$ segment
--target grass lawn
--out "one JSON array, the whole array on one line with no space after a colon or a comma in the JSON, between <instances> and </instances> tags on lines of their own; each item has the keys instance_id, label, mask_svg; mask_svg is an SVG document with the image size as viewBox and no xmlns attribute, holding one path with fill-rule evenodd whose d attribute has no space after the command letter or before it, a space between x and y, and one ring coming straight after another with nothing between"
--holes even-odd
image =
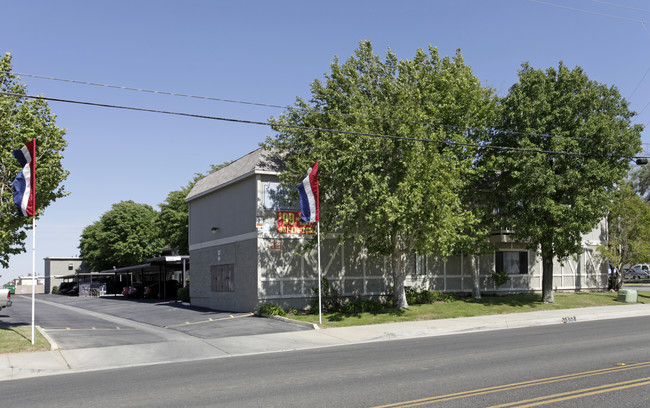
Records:
<instances>
[{"instance_id":1,"label":"grass lawn","mask_svg":"<svg viewBox=\"0 0 650 408\"><path fill-rule=\"evenodd\" d=\"M36 328L34 333L35 345L31 344L31 325L24 325L26 326L0 327L0 354L29 352L42 351L48 351L51 347L49 343Z\"/></svg>"},{"instance_id":2,"label":"grass lawn","mask_svg":"<svg viewBox=\"0 0 650 408\"><path fill-rule=\"evenodd\" d=\"M555 303L546 304L541 301L541 294L533 294L498 296L485 296L480 299L469 298L456 300L448 303L441 303L417 305L412 305L406 310L386 309L381 311L355 314L329 313L323 314L323 323L320 327L325 328L423 320L429 320L525 312L600 306L627 305L617 300L617 293L607 292L603 293L554 293ZM318 324L318 314L311 314L307 315L288 315L287 318ZM650 303L650 291L638 291L638 303L645 304Z\"/></svg>"}]
</instances>

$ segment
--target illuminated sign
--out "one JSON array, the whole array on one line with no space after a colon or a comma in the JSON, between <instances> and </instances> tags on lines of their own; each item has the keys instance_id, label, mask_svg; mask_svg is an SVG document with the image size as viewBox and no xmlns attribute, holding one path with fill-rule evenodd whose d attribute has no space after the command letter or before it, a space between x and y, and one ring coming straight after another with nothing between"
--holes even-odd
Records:
<instances>
[{"instance_id":1,"label":"illuminated sign","mask_svg":"<svg viewBox=\"0 0 650 408\"><path fill-rule=\"evenodd\" d=\"M289 234L316 235L316 223L305 223L300 220L300 211L277 211L277 231L281 234Z\"/></svg>"}]
</instances>

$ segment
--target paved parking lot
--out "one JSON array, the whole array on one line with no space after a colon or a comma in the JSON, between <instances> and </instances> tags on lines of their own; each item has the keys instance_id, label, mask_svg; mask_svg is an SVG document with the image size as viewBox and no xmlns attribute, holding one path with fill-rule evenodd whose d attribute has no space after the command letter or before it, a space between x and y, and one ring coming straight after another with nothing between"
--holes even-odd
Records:
<instances>
[{"instance_id":1,"label":"paved parking lot","mask_svg":"<svg viewBox=\"0 0 650 408\"><path fill-rule=\"evenodd\" d=\"M186 336L201 339L208 339L309 330L305 327L270 319L255 316L250 313L235 313L223 312L183 305L179 302L138 300L108 296L99 298L69 297L61 295L37 295L35 305L35 323L63 349L73 349L153 343L177 340L182 340ZM31 295L13 295L13 307L0 311L0 326L31 325Z\"/></svg>"}]
</instances>

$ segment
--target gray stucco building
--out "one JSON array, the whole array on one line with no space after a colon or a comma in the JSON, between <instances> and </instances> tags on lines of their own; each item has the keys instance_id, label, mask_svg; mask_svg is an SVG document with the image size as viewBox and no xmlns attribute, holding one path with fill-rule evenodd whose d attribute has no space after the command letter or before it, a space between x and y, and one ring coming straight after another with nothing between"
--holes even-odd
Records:
<instances>
[{"instance_id":1,"label":"gray stucco building","mask_svg":"<svg viewBox=\"0 0 650 408\"><path fill-rule=\"evenodd\" d=\"M295 222L295 214L299 209L282 203L278 177L281 167L270 159L265 150L258 149L198 181L186 198L189 205L189 240L192 269L190 292L192 304L221 310L236 311L253 311L259 304L267 302L301 308L308 306L318 283L316 254L296 255L296 249L306 239L309 226ZM321 267L323 276L344 296L379 296L385 294L392 282L389 258L369 255L356 243L339 244L333 235L321 241ZM542 266L541 259L536 253L509 239L511 230L495 230L491 240L497 249L493 254L474 256L479 272L480 288L483 293L521 293L541 291ZM471 292L473 287L470 269L472 259L467 256L454 256L447 258L410 254L406 257L407 285L449 292ZM604 242L607 231L604 219L591 233L583 237L583 252L563 263L556 262L554 270L554 288L558 290L605 290L607 286L607 265L596 256L596 247ZM490 277L497 267L506 271L510 276L509 282L497 288Z\"/></svg>"},{"instance_id":2,"label":"gray stucco building","mask_svg":"<svg viewBox=\"0 0 650 408\"><path fill-rule=\"evenodd\" d=\"M83 262L83 259L78 257L46 257L44 260L44 266L45 284L44 293L51 293L53 287L58 286L65 280L61 277L82 273L88 273L90 272Z\"/></svg>"}]
</instances>

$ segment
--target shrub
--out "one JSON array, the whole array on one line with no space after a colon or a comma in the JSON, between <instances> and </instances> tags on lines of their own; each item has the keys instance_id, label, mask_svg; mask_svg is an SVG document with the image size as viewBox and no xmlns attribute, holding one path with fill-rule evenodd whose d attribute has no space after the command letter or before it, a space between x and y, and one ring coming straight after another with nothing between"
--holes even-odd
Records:
<instances>
[{"instance_id":1,"label":"shrub","mask_svg":"<svg viewBox=\"0 0 650 408\"><path fill-rule=\"evenodd\" d=\"M57 286L53 286L51 292L53 294L58 294L59 292L59 287Z\"/></svg>"},{"instance_id":2,"label":"shrub","mask_svg":"<svg viewBox=\"0 0 650 408\"><path fill-rule=\"evenodd\" d=\"M447 293L425 289L421 289L417 287L405 287L406 300L409 305L422 304L429 304L437 302L452 302L456 300L456 295L453 293ZM393 287L390 287L385 295L385 301L384 303L385 307L393 307Z\"/></svg>"},{"instance_id":3,"label":"shrub","mask_svg":"<svg viewBox=\"0 0 650 408\"><path fill-rule=\"evenodd\" d=\"M268 317L277 315L278 316L286 316L286 313L284 309L278 305L270 303L266 303L258 306L258 314L267 316Z\"/></svg>"},{"instance_id":4,"label":"shrub","mask_svg":"<svg viewBox=\"0 0 650 408\"><path fill-rule=\"evenodd\" d=\"M338 291L332 288L326 278L322 276L321 281L322 294L321 299L322 307L323 311L332 312L341 312L344 305L343 302ZM317 287L313 287L312 291L316 297L311 300L311 312L318 312L319 300L318 298L319 292Z\"/></svg>"},{"instance_id":5,"label":"shrub","mask_svg":"<svg viewBox=\"0 0 650 408\"><path fill-rule=\"evenodd\" d=\"M491 276L495 283L497 287L498 287L506 283L510 280L510 276L504 271L500 271L492 274Z\"/></svg>"},{"instance_id":6,"label":"shrub","mask_svg":"<svg viewBox=\"0 0 650 408\"><path fill-rule=\"evenodd\" d=\"M190 299L189 284L184 287L178 289L177 292L177 298L183 302L189 303Z\"/></svg>"}]
</instances>

